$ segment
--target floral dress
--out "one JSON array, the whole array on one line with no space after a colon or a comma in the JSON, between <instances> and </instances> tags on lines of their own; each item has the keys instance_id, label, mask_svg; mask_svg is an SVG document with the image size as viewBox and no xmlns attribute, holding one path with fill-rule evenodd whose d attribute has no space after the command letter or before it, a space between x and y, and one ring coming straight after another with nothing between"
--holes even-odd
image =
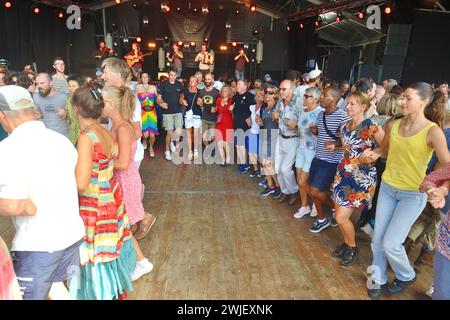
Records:
<instances>
[{"instance_id":1,"label":"floral dress","mask_svg":"<svg viewBox=\"0 0 450 320\"><path fill-rule=\"evenodd\" d=\"M335 203L341 207L362 209L366 208L370 209L377 181L377 172L374 164L365 164L360 162L360 156L365 149L373 149L377 146L373 136L380 128L372 119L365 119L353 130L349 131L348 124L345 124L341 132L343 152L343 158L339 164L333 185L333 191L332 198Z\"/></svg>"}]
</instances>

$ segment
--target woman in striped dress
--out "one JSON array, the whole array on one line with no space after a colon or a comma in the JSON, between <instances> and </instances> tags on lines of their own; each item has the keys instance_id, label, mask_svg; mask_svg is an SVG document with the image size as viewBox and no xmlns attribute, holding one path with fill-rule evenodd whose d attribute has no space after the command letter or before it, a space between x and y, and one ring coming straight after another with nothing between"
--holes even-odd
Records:
<instances>
[{"instance_id":1,"label":"woman in striped dress","mask_svg":"<svg viewBox=\"0 0 450 320\"><path fill-rule=\"evenodd\" d=\"M142 83L136 86L136 92L139 100L141 104L142 112L142 132L143 136L142 138L144 147L146 150L147 145L149 145L149 155L153 158L155 156L153 146L155 142L155 136L159 135L157 123L157 114L155 106L155 101L157 93L156 86L149 84L149 77L148 73L143 73L141 77ZM147 142L149 139L149 144Z\"/></svg>"},{"instance_id":2,"label":"woman in striped dress","mask_svg":"<svg viewBox=\"0 0 450 320\"><path fill-rule=\"evenodd\" d=\"M114 158L118 151L118 146L111 134L96 122L102 112L104 104L100 91L92 85L87 84L76 91L73 97L73 104L82 131L78 141L78 161L76 169L76 176L79 193L80 213L85 225L86 233L80 248L81 272L71 281L70 290L72 297L81 300L103 300L122 299L132 288L132 281L131 276L136 264L136 255L131 238L130 223L124 204L122 190L114 175Z\"/></svg>"}]
</instances>

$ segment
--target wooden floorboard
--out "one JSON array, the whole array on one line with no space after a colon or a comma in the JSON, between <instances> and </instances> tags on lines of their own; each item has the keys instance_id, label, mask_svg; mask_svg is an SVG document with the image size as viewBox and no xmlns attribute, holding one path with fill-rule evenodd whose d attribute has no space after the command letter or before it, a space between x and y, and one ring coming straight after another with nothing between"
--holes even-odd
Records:
<instances>
[{"instance_id":1,"label":"wooden floorboard","mask_svg":"<svg viewBox=\"0 0 450 320\"><path fill-rule=\"evenodd\" d=\"M362 236L357 237L362 252L356 265L344 268L329 254L342 241L337 228L330 227L317 235L308 231L314 219L308 216L296 221L292 216L296 207L260 197L256 178L252 179L237 172L234 166L225 168L215 165L176 165L163 159L163 155L159 152L155 159L146 158L141 165L141 175L146 187L144 207L158 218L148 237L140 241L143 252L154 263L154 271L134 283L134 291L128 295L129 299L300 299L308 300L323 299L367 299L366 288L366 269L371 261L370 241ZM432 283L432 270L425 267L418 275L418 281L406 292L394 299L427 299L424 293ZM0 218L0 234L9 244L14 233L9 219Z\"/></svg>"}]
</instances>

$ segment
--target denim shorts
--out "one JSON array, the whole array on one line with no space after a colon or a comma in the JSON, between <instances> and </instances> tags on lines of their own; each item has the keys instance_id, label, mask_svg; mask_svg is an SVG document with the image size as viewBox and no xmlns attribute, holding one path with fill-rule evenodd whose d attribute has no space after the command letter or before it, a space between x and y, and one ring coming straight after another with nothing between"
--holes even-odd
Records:
<instances>
[{"instance_id":1,"label":"denim shorts","mask_svg":"<svg viewBox=\"0 0 450 320\"><path fill-rule=\"evenodd\" d=\"M328 192L334 180L338 164L339 163L331 163L321 160L315 157L312 161L309 173L308 184L312 187L318 189L323 192Z\"/></svg>"},{"instance_id":2,"label":"denim shorts","mask_svg":"<svg viewBox=\"0 0 450 320\"><path fill-rule=\"evenodd\" d=\"M52 252L13 251L11 254L15 271L24 300L46 300L48 296L53 283L68 280L73 277L76 273L80 271L80 262L79 249L82 239L71 246L63 250Z\"/></svg>"},{"instance_id":3,"label":"denim shorts","mask_svg":"<svg viewBox=\"0 0 450 320\"><path fill-rule=\"evenodd\" d=\"M316 154L315 150L305 149L301 148L298 148L297 151L295 166L297 169L301 169L304 173L309 173L312 161L314 158Z\"/></svg>"}]
</instances>

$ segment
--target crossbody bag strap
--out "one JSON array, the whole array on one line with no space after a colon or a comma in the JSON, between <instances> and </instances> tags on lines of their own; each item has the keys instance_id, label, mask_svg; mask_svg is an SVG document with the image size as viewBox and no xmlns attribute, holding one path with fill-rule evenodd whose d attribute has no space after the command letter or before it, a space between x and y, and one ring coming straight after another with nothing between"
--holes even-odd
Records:
<instances>
[{"instance_id":1,"label":"crossbody bag strap","mask_svg":"<svg viewBox=\"0 0 450 320\"><path fill-rule=\"evenodd\" d=\"M325 113L324 111L322 119L324 127L328 135L332 138L337 141L338 140L340 139L337 136L331 132L327 126L326 121Z\"/></svg>"}]
</instances>

